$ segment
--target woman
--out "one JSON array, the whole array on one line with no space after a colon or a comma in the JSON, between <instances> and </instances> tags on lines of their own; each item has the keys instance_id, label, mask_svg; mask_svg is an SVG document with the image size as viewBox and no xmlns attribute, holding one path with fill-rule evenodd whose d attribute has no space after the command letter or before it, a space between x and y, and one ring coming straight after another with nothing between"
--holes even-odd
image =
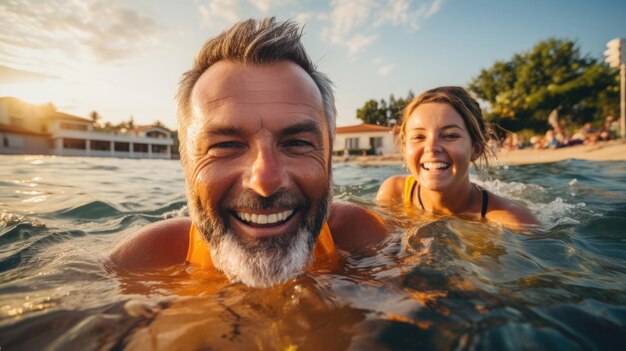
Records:
<instances>
[{"instance_id":1,"label":"woman","mask_svg":"<svg viewBox=\"0 0 626 351\"><path fill-rule=\"evenodd\" d=\"M411 174L407 176L391 176L381 185L376 200L382 204L396 203L400 201L428 212L446 215L455 215L477 219L482 219L508 225L535 224L541 223L528 209L480 188L469 180L469 166L482 157L487 164L489 133L478 104L462 87L440 87L425 92L413 100L404 111L400 134L404 160Z\"/></svg>"}]
</instances>

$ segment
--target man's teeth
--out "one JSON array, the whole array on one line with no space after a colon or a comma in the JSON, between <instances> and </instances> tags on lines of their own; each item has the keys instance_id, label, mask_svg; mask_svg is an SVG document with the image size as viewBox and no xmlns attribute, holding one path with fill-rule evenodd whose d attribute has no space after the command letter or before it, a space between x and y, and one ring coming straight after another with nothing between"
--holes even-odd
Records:
<instances>
[{"instance_id":1,"label":"man's teeth","mask_svg":"<svg viewBox=\"0 0 626 351\"><path fill-rule=\"evenodd\" d=\"M271 214L256 214L244 212L236 212L238 218L247 222L258 224L273 224L282 221L286 220L295 210L289 210L285 211Z\"/></svg>"},{"instance_id":2,"label":"man's teeth","mask_svg":"<svg viewBox=\"0 0 626 351\"><path fill-rule=\"evenodd\" d=\"M429 170L438 169L444 169L448 167L449 165L449 163L441 162L428 162L430 163L425 163L424 162L423 167Z\"/></svg>"}]
</instances>

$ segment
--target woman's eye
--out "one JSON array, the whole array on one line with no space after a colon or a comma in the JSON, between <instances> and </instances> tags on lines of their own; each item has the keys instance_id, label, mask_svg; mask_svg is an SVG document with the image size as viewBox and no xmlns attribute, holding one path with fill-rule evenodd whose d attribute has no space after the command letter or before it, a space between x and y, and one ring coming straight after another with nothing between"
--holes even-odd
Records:
<instances>
[{"instance_id":1,"label":"woman's eye","mask_svg":"<svg viewBox=\"0 0 626 351\"><path fill-rule=\"evenodd\" d=\"M453 139L457 139L461 136L457 134L447 134L443 136L445 140L446 139L450 139L449 140Z\"/></svg>"}]
</instances>

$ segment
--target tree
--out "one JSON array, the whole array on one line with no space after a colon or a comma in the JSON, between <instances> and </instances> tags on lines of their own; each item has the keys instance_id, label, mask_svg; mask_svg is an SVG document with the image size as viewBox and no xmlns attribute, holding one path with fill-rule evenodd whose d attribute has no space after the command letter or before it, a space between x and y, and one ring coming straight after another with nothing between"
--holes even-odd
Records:
<instances>
[{"instance_id":1,"label":"tree","mask_svg":"<svg viewBox=\"0 0 626 351\"><path fill-rule=\"evenodd\" d=\"M131 114L128 121L121 121L121 122L114 126L114 130L124 132L130 131L134 129L135 129L134 119L132 115Z\"/></svg>"},{"instance_id":2,"label":"tree","mask_svg":"<svg viewBox=\"0 0 626 351\"><path fill-rule=\"evenodd\" d=\"M596 119L602 119L607 111L606 104L618 98L614 91L617 87L617 74L605 65L592 58L582 56L576 43L569 40L551 38L538 43L529 51L514 55L509 61L498 61L490 68L481 70L480 74L471 81L468 88L478 98L490 104L485 118L508 129L517 130L524 128L530 128L543 133L547 127L547 119L550 111L557 108L560 116L571 122L579 124Z\"/></svg>"},{"instance_id":3,"label":"tree","mask_svg":"<svg viewBox=\"0 0 626 351\"><path fill-rule=\"evenodd\" d=\"M133 130L135 128L134 117L131 115L128 120L126 125L128 130Z\"/></svg>"},{"instance_id":4,"label":"tree","mask_svg":"<svg viewBox=\"0 0 626 351\"><path fill-rule=\"evenodd\" d=\"M98 112L94 110L95 111L90 112L89 116L91 120L94 127L98 128L99 126L99 122L101 119L101 117Z\"/></svg>"},{"instance_id":5,"label":"tree","mask_svg":"<svg viewBox=\"0 0 626 351\"><path fill-rule=\"evenodd\" d=\"M118 130L117 126L114 126L110 121L106 121L102 127L101 130L107 132L113 132Z\"/></svg>"},{"instance_id":6,"label":"tree","mask_svg":"<svg viewBox=\"0 0 626 351\"><path fill-rule=\"evenodd\" d=\"M376 100L371 99L366 102L362 108L357 109L356 116L357 118L362 120L364 123L375 124L380 124L385 122L386 116L382 115Z\"/></svg>"},{"instance_id":7,"label":"tree","mask_svg":"<svg viewBox=\"0 0 626 351\"><path fill-rule=\"evenodd\" d=\"M389 126L400 122L402 112L408 103L414 99L414 93L410 90L405 98L396 99L393 94L390 95L388 103L385 99L380 99L380 103L375 100L371 99L365 102L364 106L358 109L357 108L356 117L366 123Z\"/></svg>"},{"instance_id":8,"label":"tree","mask_svg":"<svg viewBox=\"0 0 626 351\"><path fill-rule=\"evenodd\" d=\"M161 128L166 130L170 130L160 121L159 120L155 121L152 125L154 127Z\"/></svg>"}]
</instances>

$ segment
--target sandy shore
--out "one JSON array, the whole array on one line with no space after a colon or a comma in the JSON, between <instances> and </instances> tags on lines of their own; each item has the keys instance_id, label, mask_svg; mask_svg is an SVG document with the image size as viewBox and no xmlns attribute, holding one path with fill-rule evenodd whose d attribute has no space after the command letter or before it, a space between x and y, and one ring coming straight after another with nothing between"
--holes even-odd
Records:
<instances>
[{"instance_id":1,"label":"sandy shore","mask_svg":"<svg viewBox=\"0 0 626 351\"><path fill-rule=\"evenodd\" d=\"M546 163L555 162L570 159L577 159L593 161L626 161L626 142L622 141L610 141L608 142L601 142L591 145L580 145L555 149L538 150L532 149L526 149L511 151L502 151L498 153L498 157L497 164L508 165L516 165ZM332 157L335 164L342 163L346 163L368 165L397 165L402 163L401 155L390 155L386 156L366 156Z\"/></svg>"}]
</instances>

